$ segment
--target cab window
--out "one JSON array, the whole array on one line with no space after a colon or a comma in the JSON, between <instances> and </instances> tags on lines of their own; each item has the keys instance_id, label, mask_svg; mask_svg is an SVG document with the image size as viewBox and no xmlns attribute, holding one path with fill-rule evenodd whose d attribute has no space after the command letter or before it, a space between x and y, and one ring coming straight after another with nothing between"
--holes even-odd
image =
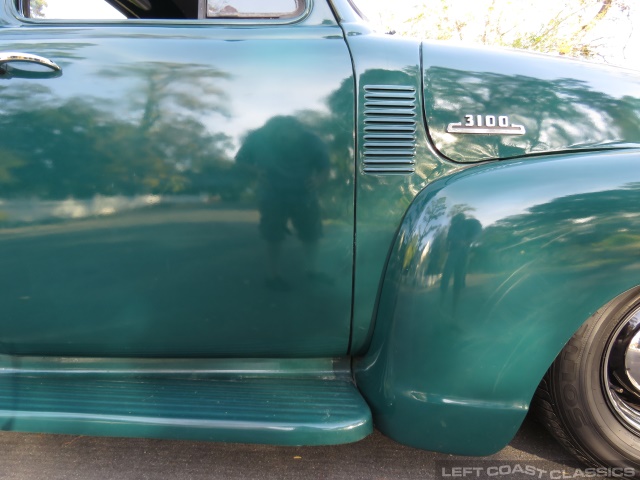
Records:
<instances>
[{"instance_id":1,"label":"cab window","mask_svg":"<svg viewBox=\"0 0 640 480\"><path fill-rule=\"evenodd\" d=\"M300 0L272 0L268 1L262 0L207 0L207 18L288 18L295 17L301 14L304 9L304 3Z\"/></svg>"},{"instance_id":2,"label":"cab window","mask_svg":"<svg viewBox=\"0 0 640 480\"><path fill-rule=\"evenodd\" d=\"M305 8L305 0L81 0L16 0L16 6L20 14L25 18L51 20L85 20L89 21L131 19L173 19L177 20L194 19L284 19L297 17L303 13Z\"/></svg>"}]
</instances>

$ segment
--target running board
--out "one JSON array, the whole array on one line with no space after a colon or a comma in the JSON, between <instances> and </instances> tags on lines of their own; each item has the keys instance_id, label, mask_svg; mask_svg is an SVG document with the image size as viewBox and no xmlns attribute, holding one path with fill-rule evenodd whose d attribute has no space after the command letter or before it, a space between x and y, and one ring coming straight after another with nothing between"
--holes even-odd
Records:
<instances>
[{"instance_id":1,"label":"running board","mask_svg":"<svg viewBox=\"0 0 640 480\"><path fill-rule=\"evenodd\" d=\"M134 437L147 437L286 445L328 445L358 441L372 432L371 411L352 382L347 360L325 359L291 360L140 360L0 357L0 429L13 431Z\"/></svg>"}]
</instances>

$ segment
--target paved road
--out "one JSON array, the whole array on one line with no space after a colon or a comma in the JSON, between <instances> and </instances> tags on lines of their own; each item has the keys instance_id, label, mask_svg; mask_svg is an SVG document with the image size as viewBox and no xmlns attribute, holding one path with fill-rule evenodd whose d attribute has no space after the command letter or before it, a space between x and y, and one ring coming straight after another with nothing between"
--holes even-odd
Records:
<instances>
[{"instance_id":1,"label":"paved road","mask_svg":"<svg viewBox=\"0 0 640 480\"><path fill-rule=\"evenodd\" d=\"M377 432L363 441L355 444L325 447L279 447L259 445L227 444L146 439L128 439L29 434L0 431L0 480L29 480L42 479L114 480L269 479L426 479L441 478L442 461L447 461L445 473L451 474L453 466L520 465L531 465L542 470L566 470L571 473L576 464L539 425L528 419L518 435L509 446L494 456L483 459L465 459L409 448L392 441ZM552 478L548 474L539 477L510 475L499 478Z\"/></svg>"}]
</instances>

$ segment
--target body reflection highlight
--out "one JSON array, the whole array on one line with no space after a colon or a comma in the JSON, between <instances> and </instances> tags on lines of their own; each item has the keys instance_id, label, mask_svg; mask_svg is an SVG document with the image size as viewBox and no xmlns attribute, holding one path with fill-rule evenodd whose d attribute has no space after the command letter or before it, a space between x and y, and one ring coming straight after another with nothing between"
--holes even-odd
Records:
<instances>
[{"instance_id":1,"label":"body reflection highlight","mask_svg":"<svg viewBox=\"0 0 640 480\"><path fill-rule=\"evenodd\" d=\"M307 276L311 279L328 281L330 279L317 271L318 241L323 234L318 189L326 181L329 171L329 157L327 149L321 139L306 128L299 120L291 116L278 116L271 119L262 127L250 133L245 140L236 157L237 165L256 177L258 184L258 201L260 213L260 232L267 244L268 275L266 279L266 286L274 290L288 291L292 288L290 282L283 278L280 266L283 242L290 232L289 221L295 229L298 237L304 246L304 259Z\"/></svg>"},{"instance_id":2,"label":"body reflection highlight","mask_svg":"<svg viewBox=\"0 0 640 480\"><path fill-rule=\"evenodd\" d=\"M460 293L464 289L468 266L470 249L473 242L482 232L482 225L476 218L469 218L463 213L457 213L452 217L446 240L447 250L447 257L443 269L440 287L441 295L441 302L443 302L447 293L452 276L453 278L453 309L455 314L456 307L459 301Z\"/></svg>"}]
</instances>

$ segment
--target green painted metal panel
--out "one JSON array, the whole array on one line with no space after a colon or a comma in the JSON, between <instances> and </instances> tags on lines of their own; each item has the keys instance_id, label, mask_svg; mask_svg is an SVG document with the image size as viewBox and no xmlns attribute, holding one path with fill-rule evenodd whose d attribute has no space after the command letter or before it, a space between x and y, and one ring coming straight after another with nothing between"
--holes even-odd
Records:
<instances>
[{"instance_id":1,"label":"green painted metal panel","mask_svg":"<svg viewBox=\"0 0 640 480\"><path fill-rule=\"evenodd\" d=\"M343 23L354 61L357 91L357 126L358 157L356 189L356 242L353 328L351 349L354 356L366 351L375 314L376 299L386 260L397 230L405 213L415 196L432 181L458 167L454 164L440 158L428 142L422 109L422 98L420 54L420 42L372 34L358 23ZM404 163L408 149L414 151L413 164L393 163L399 158ZM387 147L368 147L373 142ZM384 158L381 164L372 163L380 158ZM382 171L376 172L376 167L382 167ZM381 101L386 106L378 106ZM407 141L402 135L409 136ZM409 141L410 147L404 146Z\"/></svg>"},{"instance_id":2,"label":"green painted metal panel","mask_svg":"<svg viewBox=\"0 0 640 480\"><path fill-rule=\"evenodd\" d=\"M373 431L370 410L353 384L345 362L328 359L278 361L270 360L206 361L147 361L143 360L115 361L107 359L35 359L14 357L2 360L14 366L0 371L0 425L2 430L62 433L67 434L148 437L289 445L322 445L346 443L360 440Z\"/></svg>"},{"instance_id":3,"label":"green painted metal panel","mask_svg":"<svg viewBox=\"0 0 640 480\"><path fill-rule=\"evenodd\" d=\"M546 152L616 147L621 148L640 144L640 78L637 72L561 58L502 49L477 48L425 42L423 46L425 110L431 138L440 152L452 160L466 163L498 158L506 158ZM501 115L507 125L521 125L524 131L522 135L450 133L447 128L453 124L485 126L488 122L496 126Z\"/></svg>"},{"instance_id":4,"label":"green painted metal panel","mask_svg":"<svg viewBox=\"0 0 640 480\"><path fill-rule=\"evenodd\" d=\"M638 141L638 82L631 74L544 58L432 45L374 35L350 13L338 27L327 4L315 1L309 15L295 25L258 24L239 27L204 22L20 23L6 1L0 27L4 48L43 55L62 65L62 76L5 79L0 87L0 253L0 353L14 354L0 359L6 429L294 444L337 443L360 439L371 430L370 414L343 367L337 375L326 361L273 361L259 357L364 356L356 361L357 378L382 430L400 441L424 448L468 454L492 453L507 443L519 426L538 381L566 340L596 308L638 282L635 252L640 234L636 218L639 152L583 154L578 149L632 148ZM485 135L454 140L442 130L466 114L505 115L528 129L520 144ZM25 359L24 354L112 357L108 359ZM454 164L515 156L528 159L470 167ZM254 357L212 364L195 357ZM536 154L571 149L574 154L544 158Z\"/></svg>"},{"instance_id":5,"label":"green painted metal panel","mask_svg":"<svg viewBox=\"0 0 640 480\"><path fill-rule=\"evenodd\" d=\"M422 448L469 455L487 455L504 447L518 430L540 379L565 343L588 317L613 298L640 284L640 224L637 207L640 202L640 150L615 152L577 153L482 165L437 180L418 195L406 214L392 250L381 293L376 327L370 351L355 363L357 383L371 406L378 427L398 441Z\"/></svg>"},{"instance_id":6,"label":"green painted metal panel","mask_svg":"<svg viewBox=\"0 0 640 480\"><path fill-rule=\"evenodd\" d=\"M354 142L352 65L342 33L326 3L318 2L308 16L294 25L261 24L239 28L205 23L141 21L101 23L21 23L6 11L1 31L2 49L39 54L60 64L63 74L56 78L11 78L0 85L0 156L3 160L0 176L0 352L14 354L106 356L211 357L319 356L347 354L352 298Z\"/></svg>"}]
</instances>

